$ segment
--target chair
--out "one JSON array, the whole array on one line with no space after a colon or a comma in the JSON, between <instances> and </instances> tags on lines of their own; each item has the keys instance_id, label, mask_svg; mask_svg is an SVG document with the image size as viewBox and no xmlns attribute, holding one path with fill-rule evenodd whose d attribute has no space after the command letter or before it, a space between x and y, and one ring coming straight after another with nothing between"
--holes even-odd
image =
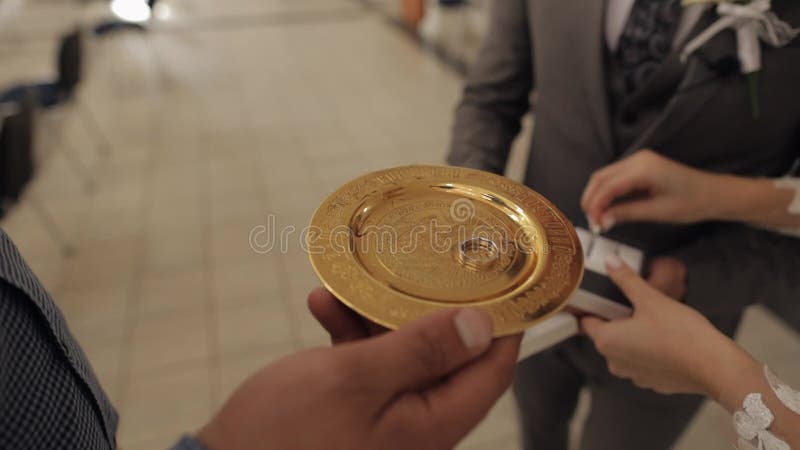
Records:
<instances>
[{"instance_id":1,"label":"chair","mask_svg":"<svg viewBox=\"0 0 800 450\"><path fill-rule=\"evenodd\" d=\"M40 107L50 108L70 99L81 80L82 74L82 44L79 33L76 31L62 37L57 56L57 77L55 81L32 84L21 84L13 87L0 94L0 102L22 102L31 91L35 94L36 100Z\"/></svg>"},{"instance_id":2,"label":"chair","mask_svg":"<svg viewBox=\"0 0 800 450\"><path fill-rule=\"evenodd\" d=\"M21 84L13 87L0 94L0 103L10 102L19 104L32 91L37 105L46 109L51 109L67 103L73 103L78 111L87 134L94 136L98 153L105 156L111 152L111 145L101 128L89 109L82 105L76 94L77 88L82 80L84 73L84 47L83 38L80 31L76 29L62 37L57 54L57 77L54 81L31 84Z\"/></svg>"},{"instance_id":3,"label":"chair","mask_svg":"<svg viewBox=\"0 0 800 450\"><path fill-rule=\"evenodd\" d=\"M17 103L3 103L2 120L0 127L0 217L2 217L19 198L34 174L33 153L33 109L29 104L21 106Z\"/></svg>"},{"instance_id":4,"label":"chair","mask_svg":"<svg viewBox=\"0 0 800 450\"><path fill-rule=\"evenodd\" d=\"M32 95L26 95L20 103L8 102L0 103L0 217L4 216L13 205L18 202L35 174L35 163L34 159L36 115L35 110L35 100ZM54 217L39 201L35 195L28 195L28 200L34 212L48 233L61 250L63 256L68 257L74 255L74 247L67 241L63 232Z\"/></svg>"}]
</instances>

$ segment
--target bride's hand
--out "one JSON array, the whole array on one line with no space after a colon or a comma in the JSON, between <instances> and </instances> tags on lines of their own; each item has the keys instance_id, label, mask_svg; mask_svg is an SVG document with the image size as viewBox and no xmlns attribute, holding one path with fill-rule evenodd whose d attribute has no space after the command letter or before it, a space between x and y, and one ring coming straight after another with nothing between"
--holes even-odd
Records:
<instances>
[{"instance_id":1,"label":"bride's hand","mask_svg":"<svg viewBox=\"0 0 800 450\"><path fill-rule=\"evenodd\" d=\"M666 158L650 150L642 150L629 157L598 170L591 177L581 199L581 205L590 220L606 231L616 224L633 221L645 221L675 223L689 223L710 219L715 202L711 196L716 190L715 175L689 167Z\"/></svg>"},{"instance_id":2,"label":"bride's hand","mask_svg":"<svg viewBox=\"0 0 800 450\"><path fill-rule=\"evenodd\" d=\"M607 262L607 269L611 278L623 291L634 306L633 317L610 322L593 317L582 318L582 329L593 341L598 351L606 357L610 372L618 377L630 379L637 385L663 393L686 393L701 394L716 398L720 395L715 380L718 371L731 367L738 367L744 359L749 361L749 357L743 350L714 328L706 318L691 308L662 294L642 279L613 255Z\"/></svg>"}]
</instances>

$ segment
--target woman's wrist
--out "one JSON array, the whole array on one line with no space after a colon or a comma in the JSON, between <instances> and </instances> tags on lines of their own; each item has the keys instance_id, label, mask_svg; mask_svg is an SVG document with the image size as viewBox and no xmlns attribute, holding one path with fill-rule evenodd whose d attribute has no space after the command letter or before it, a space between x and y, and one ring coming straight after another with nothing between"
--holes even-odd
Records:
<instances>
[{"instance_id":1,"label":"woman's wrist","mask_svg":"<svg viewBox=\"0 0 800 450\"><path fill-rule=\"evenodd\" d=\"M719 333L717 342L708 347L715 350L708 355L704 362L705 371L702 375L702 384L708 397L716 401L729 411L733 412L739 409L746 393L742 391L742 387L760 382L763 377L761 365L748 353L730 339Z\"/></svg>"},{"instance_id":2,"label":"woman's wrist","mask_svg":"<svg viewBox=\"0 0 800 450\"><path fill-rule=\"evenodd\" d=\"M762 220L778 207L775 205L783 200L776 194L776 189L771 179L749 178L730 175L713 174L706 180L704 192L708 201L704 202L709 208L709 220L745 222L753 222Z\"/></svg>"},{"instance_id":3,"label":"woman's wrist","mask_svg":"<svg viewBox=\"0 0 800 450\"><path fill-rule=\"evenodd\" d=\"M750 178L731 175L715 175L708 175L702 190L705 194L702 201L708 206L709 215L708 219L735 222L744 222L763 225L789 226L781 217L793 199L794 192L787 189L780 189L775 186L774 180L766 178Z\"/></svg>"}]
</instances>

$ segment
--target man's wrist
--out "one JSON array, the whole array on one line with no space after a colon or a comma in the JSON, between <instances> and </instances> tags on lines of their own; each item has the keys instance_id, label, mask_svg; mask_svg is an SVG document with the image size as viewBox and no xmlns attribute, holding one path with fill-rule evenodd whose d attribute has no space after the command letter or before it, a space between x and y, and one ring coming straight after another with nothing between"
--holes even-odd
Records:
<instances>
[{"instance_id":1,"label":"man's wrist","mask_svg":"<svg viewBox=\"0 0 800 450\"><path fill-rule=\"evenodd\" d=\"M222 444L224 440L222 436L217 423L213 420L198 430L192 438L209 450L218 450L224 448Z\"/></svg>"},{"instance_id":2,"label":"man's wrist","mask_svg":"<svg viewBox=\"0 0 800 450\"><path fill-rule=\"evenodd\" d=\"M189 435L184 436L176 443L169 450L212 450L197 438Z\"/></svg>"}]
</instances>

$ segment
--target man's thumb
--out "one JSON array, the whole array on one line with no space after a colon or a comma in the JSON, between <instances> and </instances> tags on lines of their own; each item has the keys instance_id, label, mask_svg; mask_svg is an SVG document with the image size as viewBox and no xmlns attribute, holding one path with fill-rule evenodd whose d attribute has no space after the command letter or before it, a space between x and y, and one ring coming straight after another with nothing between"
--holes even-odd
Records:
<instances>
[{"instance_id":1,"label":"man's thumb","mask_svg":"<svg viewBox=\"0 0 800 450\"><path fill-rule=\"evenodd\" d=\"M451 373L484 353L490 346L492 339L492 324L488 313L478 309L451 309L434 314L411 323L394 332L388 333L370 342L371 352L374 357L375 380L381 380L384 386L393 389L413 388L439 379Z\"/></svg>"}]
</instances>

